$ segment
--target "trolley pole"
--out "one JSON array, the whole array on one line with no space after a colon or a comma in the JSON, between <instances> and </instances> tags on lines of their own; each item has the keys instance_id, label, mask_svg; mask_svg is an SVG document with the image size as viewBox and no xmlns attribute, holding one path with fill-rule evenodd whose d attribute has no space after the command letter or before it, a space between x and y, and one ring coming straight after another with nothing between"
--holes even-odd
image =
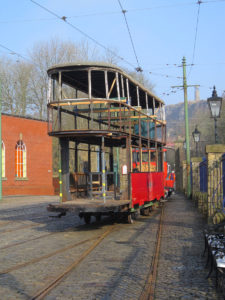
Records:
<instances>
[{"instance_id":1,"label":"trolley pole","mask_svg":"<svg viewBox=\"0 0 225 300\"><path fill-rule=\"evenodd\" d=\"M186 165L187 185L187 197L190 198L191 194L191 182L190 163L190 150L189 133L189 129L188 110L187 89L189 87L199 87L199 85L187 85L186 72L186 60L184 56L182 60L183 74L183 85L181 86L172 86L172 88L178 88L182 87L184 91L184 102L185 122L185 128L186 148Z\"/></svg>"}]
</instances>

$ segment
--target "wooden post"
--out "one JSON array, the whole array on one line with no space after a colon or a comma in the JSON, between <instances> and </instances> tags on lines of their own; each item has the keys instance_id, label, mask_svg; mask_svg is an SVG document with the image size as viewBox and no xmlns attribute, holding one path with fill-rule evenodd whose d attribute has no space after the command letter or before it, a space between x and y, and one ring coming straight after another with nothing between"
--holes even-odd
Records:
<instances>
[{"instance_id":1,"label":"wooden post","mask_svg":"<svg viewBox=\"0 0 225 300\"><path fill-rule=\"evenodd\" d=\"M121 75L121 79L122 93L122 94L123 99L125 97L124 84L123 75Z\"/></svg>"},{"instance_id":2,"label":"wooden post","mask_svg":"<svg viewBox=\"0 0 225 300\"><path fill-rule=\"evenodd\" d=\"M48 77L48 86L47 99L47 103L50 103L51 101L52 87L52 81L51 77Z\"/></svg>"},{"instance_id":3,"label":"wooden post","mask_svg":"<svg viewBox=\"0 0 225 300\"><path fill-rule=\"evenodd\" d=\"M153 116L155 113L155 100L153 96Z\"/></svg>"},{"instance_id":4,"label":"wooden post","mask_svg":"<svg viewBox=\"0 0 225 300\"><path fill-rule=\"evenodd\" d=\"M61 72L59 72L58 87L58 130L61 131L62 127L61 111L61 105L60 107L59 103L62 99L62 82L61 77L62 79Z\"/></svg>"},{"instance_id":5,"label":"wooden post","mask_svg":"<svg viewBox=\"0 0 225 300\"><path fill-rule=\"evenodd\" d=\"M71 196L69 188L70 188L70 183L69 164L69 140L66 138L60 138L61 159L61 164L62 182L62 199L63 203L65 201L71 200Z\"/></svg>"},{"instance_id":6,"label":"wooden post","mask_svg":"<svg viewBox=\"0 0 225 300\"><path fill-rule=\"evenodd\" d=\"M137 101L139 107L140 105L140 99L139 92L139 88L140 87L136 86L137 96Z\"/></svg>"},{"instance_id":7,"label":"wooden post","mask_svg":"<svg viewBox=\"0 0 225 300\"><path fill-rule=\"evenodd\" d=\"M89 143L88 146L88 172L91 173L91 147Z\"/></svg>"},{"instance_id":8,"label":"wooden post","mask_svg":"<svg viewBox=\"0 0 225 300\"><path fill-rule=\"evenodd\" d=\"M59 83L58 88L58 101L62 101L62 72L59 72L59 76L58 85Z\"/></svg>"},{"instance_id":9,"label":"wooden post","mask_svg":"<svg viewBox=\"0 0 225 300\"><path fill-rule=\"evenodd\" d=\"M116 79L117 91L117 95L119 101L120 99L120 92L119 81L118 72L116 72Z\"/></svg>"},{"instance_id":10,"label":"wooden post","mask_svg":"<svg viewBox=\"0 0 225 300\"><path fill-rule=\"evenodd\" d=\"M79 143L75 142L75 162L74 160L75 164L74 169L77 174L78 170L78 144Z\"/></svg>"},{"instance_id":11,"label":"wooden post","mask_svg":"<svg viewBox=\"0 0 225 300\"><path fill-rule=\"evenodd\" d=\"M102 194L104 202L105 204L106 200L106 180L105 165L105 147L104 138L102 135L102 148L101 146L102 154Z\"/></svg>"},{"instance_id":12,"label":"wooden post","mask_svg":"<svg viewBox=\"0 0 225 300\"><path fill-rule=\"evenodd\" d=\"M141 137L141 125L140 112L138 112L139 116L138 123L139 121L139 158L140 168L139 170L141 173L142 169L142 144L141 140L142 142Z\"/></svg>"},{"instance_id":13,"label":"wooden post","mask_svg":"<svg viewBox=\"0 0 225 300\"><path fill-rule=\"evenodd\" d=\"M131 102L129 90L129 81L126 77L126 82L127 96L127 104L130 105L131 105Z\"/></svg>"},{"instance_id":14,"label":"wooden post","mask_svg":"<svg viewBox=\"0 0 225 300\"><path fill-rule=\"evenodd\" d=\"M107 71L104 71L105 79L105 86L106 96L105 94L106 98L107 99L109 94L108 83L108 75Z\"/></svg>"},{"instance_id":15,"label":"wooden post","mask_svg":"<svg viewBox=\"0 0 225 300\"><path fill-rule=\"evenodd\" d=\"M127 159L127 182L128 186L127 191L127 199L130 200L131 198L131 192L132 194L131 187L131 164L130 166L131 162L131 150L130 137L127 137L126 140Z\"/></svg>"},{"instance_id":16,"label":"wooden post","mask_svg":"<svg viewBox=\"0 0 225 300\"><path fill-rule=\"evenodd\" d=\"M148 103L148 96L147 92L145 93L146 105L147 115L149 115L149 113L148 108L149 110Z\"/></svg>"},{"instance_id":17,"label":"wooden post","mask_svg":"<svg viewBox=\"0 0 225 300\"><path fill-rule=\"evenodd\" d=\"M90 113L91 121L91 128L93 128L93 110L92 95L92 88L91 75L91 71L89 68L88 73L88 95L89 99L91 102L90 106L89 106L91 110L91 115Z\"/></svg>"},{"instance_id":18,"label":"wooden post","mask_svg":"<svg viewBox=\"0 0 225 300\"><path fill-rule=\"evenodd\" d=\"M53 83L52 92L52 101L53 101L57 100L55 98L55 79L53 79Z\"/></svg>"}]
</instances>

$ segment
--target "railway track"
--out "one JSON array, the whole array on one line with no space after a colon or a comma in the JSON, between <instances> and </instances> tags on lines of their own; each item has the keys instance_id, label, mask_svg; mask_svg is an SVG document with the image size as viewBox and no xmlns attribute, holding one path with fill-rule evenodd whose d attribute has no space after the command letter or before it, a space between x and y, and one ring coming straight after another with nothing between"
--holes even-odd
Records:
<instances>
[{"instance_id":1,"label":"railway track","mask_svg":"<svg viewBox=\"0 0 225 300\"><path fill-rule=\"evenodd\" d=\"M154 300L155 284L156 286L157 271L159 258L161 241L163 224L164 210L164 206L162 206L159 223L157 232L155 248L151 265L147 278L146 283L140 297L139 296L139 300Z\"/></svg>"},{"instance_id":2,"label":"railway track","mask_svg":"<svg viewBox=\"0 0 225 300\"><path fill-rule=\"evenodd\" d=\"M33 295L31 299L34 300L40 300L42 299L53 289L73 270L93 251L114 229L115 231L115 225L111 225L104 233L99 236L89 248L82 253L80 257L73 262L70 266L65 269L57 276L54 279L47 283L45 287L41 289L35 294ZM93 240L95 238L93 238L89 240Z\"/></svg>"},{"instance_id":3,"label":"railway track","mask_svg":"<svg viewBox=\"0 0 225 300\"><path fill-rule=\"evenodd\" d=\"M36 237L26 240L18 242L13 243L2 247L0 247L0 250L4 250L5 249L14 247L20 245L33 241L38 240L44 238L48 236L58 235L60 233L58 232L52 232ZM74 226L72 226L67 228L62 232L68 232L74 229ZM21 229L21 228L22 227L18 228ZM16 228L15 231L17 230Z\"/></svg>"},{"instance_id":4,"label":"railway track","mask_svg":"<svg viewBox=\"0 0 225 300\"><path fill-rule=\"evenodd\" d=\"M57 291L57 287L60 283L59 289L63 288L64 284L64 279L71 280L70 273L75 270L82 261L88 262L91 259L90 254L113 230L120 228L121 224L111 225L108 224L108 229L104 231L101 235L98 233L93 236L86 236L86 239L81 235L78 241L71 244L71 239L66 241L70 241L70 245L67 245L57 250L53 251L49 249L49 253L39 256L35 258L30 257L29 261L24 261L20 262L19 260L15 261L16 265L5 265L5 268L0 271L0 275L6 278L4 274L9 274L10 277L18 274L17 270L26 274L30 269L32 270L36 269L41 270L41 266L45 265L47 266L55 261L57 264L57 259L56 254L61 255L58 257L67 256L71 253L76 254L66 264L56 268L56 272L51 274L58 274L54 277L50 276L51 280L47 281L46 286L37 285L32 288L30 286L29 299L44 299L50 292L54 295ZM155 247L152 245L151 253L154 253L149 273L146 282L145 287L137 296L141 294L140 300L152 300L154 295L154 289L155 285L159 252L163 217L163 207L161 210L160 221L157 222L155 228L157 242ZM62 233L56 232L50 233L46 233L41 236L32 238L25 241L19 241L3 247L0 250L2 250L23 244L44 238L50 236L56 235ZM66 228L63 232L68 231L75 228L73 227ZM77 250L73 251L77 246ZM40 290L36 290L39 286ZM155 214L155 213L152 214L152 218ZM84 240L81 240L82 236ZM155 243L155 237L153 242ZM158 222L162 225L157 224ZM159 218L159 214L157 214ZM144 281L142 285L144 285Z\"/></svg>"},{"instance_id":5,"label":"railway track","mask_svg":"<svg viewBox=\"0 0 225 300\"><path fill-rule=\"evenodd\" d=\"M96 239L96 237L94 238L92 238L81 241L82 242L77 242L68 246L62 248L47 254L31 260L24 263L18 264L9 268L0 271L0 275L6 274L19 269L23 268L27 266L41 261L45 259L47 259L56 255L67 251L81 245L93 240L94 239Z\"/></svg>"}]
</instances>

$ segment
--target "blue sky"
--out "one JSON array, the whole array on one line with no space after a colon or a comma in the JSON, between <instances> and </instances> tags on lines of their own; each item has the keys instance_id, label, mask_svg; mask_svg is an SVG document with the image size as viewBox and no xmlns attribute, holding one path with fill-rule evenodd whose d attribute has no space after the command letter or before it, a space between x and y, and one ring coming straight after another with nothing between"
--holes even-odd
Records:
<instances>
[{"instance_id":1,"label":"blue sky","mask_svg":"<svg viewBox=\"0 0 225 300\"><path fill-rule=\"evenodd\" d=\"M171 86L182 85L182 69L180 65L184 55L188 65L192 63L195 35L197 29L197 35L194 58L194 65L191 70L187 66L188 84L200 84L200 98L205 99L211 96L213 86L215 84L220 97L225 89L225 41L224 37L225 25L225 0L202 0L199 11L198 28L196 27L199 4L194 0L120 0L123 8L127 10L126 15L134 43L139 62L146 76L155 86L154 92L164 100L166 104L173 104L183 101L183 93L180 89L175 93L171 93ZM137 65L127 30L118 0L34 0L59 15L68 17L69 22L105 46L111 49L133 65ZM56 37L71 41L78 42L85 40L84 36L47 12L28 0L9 0L1 2L0 19L0 44L24 56L28 56L28 51L37 43ZM194 100L194 87L188 89L188 100ZM8 51L0 47L0 55L10 55ZM133 70L131 66L121 61L120 66ZM97 48L101 54L103 50L90 41L90 45Z\"/></svg>"}]
</instances>

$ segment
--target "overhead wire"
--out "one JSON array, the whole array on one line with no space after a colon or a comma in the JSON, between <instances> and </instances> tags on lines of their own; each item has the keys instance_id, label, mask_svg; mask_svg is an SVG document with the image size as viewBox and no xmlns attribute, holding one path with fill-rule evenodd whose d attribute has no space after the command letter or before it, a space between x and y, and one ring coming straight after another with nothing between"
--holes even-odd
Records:
<instances>
[{"instance_id":1,"label":"overhead wire","mask_svg":"<svg viewBox=\"0 0 225 300\"><path fill-rule=\"evenodd\" d=\"M194 5L197 3L195 2L187 2L185 3L180 3L168 5L163 5L159 6L142 8L126 9L126 12L131 12L142 11L158 9L165 8L170 8L189 5ZM67 19L75 18L79 18L96 16L100 16L116 14L120 14L122 12L120 11L113 11L109 12L105 11L107 12L100 12L85 14L78 15L72 16L67 16ZM51 21L57 19L57 17L53 18L38 18L38 19L10 20L0 21L1 24L7 23L18 22L26 22L45 21ZM202 1L202 3L210 3L221 2L225 2L225 0L210 0L208 1Z\"/></svg>"},{"instance_id":2,"label":"overhead wire","mask_svg":"<svg viewBox=\"0 0 225 300\"><path fill-rule=\"evenodd\" d=\"M49 13L64 22L84 36L96 44L100 47L104 49L112 54L116 57L123 61L134 68L135 69L136 69L134 64L131 63L122 57L117 54L113 51L105 46L89 35L80 29L78 27L67 21L67 17L65 16L60 16L51 10L42 5L37 2L33 0L29 0L33 3Z\"/></svg>"},{"instance_id":3,"label":"overhead wire","mask_svg":"<svg viewBox=\"0 0 225 300\"><path fill-rule=\"evenodd\" d=\"M23 59L32 63L32 64L36 64L28 58L22 55L17 52L16 52L13 50L1 44L0 43L0 47L6 50L12 55L17 55L17 57L19 57Z\"/></svg>"},{"instance_id":4,"label":"overhead wire","mask_svg":"<svg viewBox=\"0 0 225 300\"><path fill-rule=\"evenodd\" d=\"M164 5L153 7L130 9L126 9L126 13L127 12L145 11L148 10L157 9L180 6L190 5L190 4L194 5L196 3L194 2L190 2L188 3L177 4L169 5ZM96 16L100 16L116 14L120 14L122 12L120 11L113 11L109 12L105 11L107 12L99 12L86 14L82 14L73 16L67 16L67 19L75 18L79 18ZM44 18L32 19L16 20L12 20L0 21L0 23L20 22L24 22L43 21L49 21L57 19L58 17L55 16L55 18ZM225 1L225 0L221 0L221 1ZM216 0L218 1L220 0ZM215 2L214 0L213 2Z\"/></svg>"},{"instance_id":5,"label":"overhead wire","mask_svg":"<svg viewBox=\"0 0 225 300\"><path fill-rule=\"evenodd\" d=\"M174 76L160 73L152 72L147 72L150 74L163 77L169 78L173 78L182 79L183 77L178 76Z\"/></svg>"},{"instance_id":6,"label":"overhead wire","mask_svg":"<svg viewBox=\"0 0 225 300\"><path fill-rule=\"evenodd\" d=\"M141 72L143 71L141 67L140 66L140 65L137 55L133 40L130 29L128 23L126 16L126 12L128 12L124 9L123 8L121 3L120 0L118 0L119 5L121 9L122 14L123 14L127 29L130 39L134 54L136 59L137 65L138 67L136 69L137 72Z\"/></svg>"},{"instance_id":7,"label":"overhead wire","mask_svg":"<svg viewBox=\"0 0 225 300\"><path fill-rule=\"evenodd\" d=\"M87 34L76 26L69 22L68 21L67 19L73 17L60 16L51 10L45 7L37 2L33 0L30 0L30 1L58 19L65 22L66 23L74 29L79 32L86 37L102 48L110 52L111 53L116 57L123 61L129 65L137 71L137 68L135 68L135 65L126 60L110 49L105 46L89 35ZM210 0L206 1L197 1L198 7L197 20L196 24L195 37L193 53L191 68L188 75L189 77L191 69L194 65L194 61L196 45L197 36L199 19L200 8L200 4L204 3L225 2L225 0ZM130 32L127 20L125 15L127 11L134 11L150 9L165 7L169 7L169 6L165 6L149 8L139 9L135 9L123 10L123 8L120 1L118 0L119 3L126 22L127 27L132 43L133 48L135 55L136 60L139 68L140 66L136 53L133 41ZM156 73L154 72L149 72L149 74L166 77L169 78L177 78L179 79L183 77L178 77L165 74ZM26 60L30 61L30 60L22 55L15 52L4 46L0 44L0 48L1 47L13 53ZM196 2L191 2L189 3L183 3L182 5L196 4ZM176 66L181 67L176 64L165 64L165 66L173 65ZM170 6L175 6L179 6L182 4L175 4ZM143 71L142 68L141 71ZM117 12L112 12L115 13Z\"/></svg>"},{"instance_id":8,"label":"overhead wire","mask_svg":"<svg viewBox=\"0 0 225 300\"><path fill-rule=\"evenodd\" d=\"M200 7L201 3L203 3L203 1L199 0L198 1L197 3L198 5L197 18L195 32L194 44L192 57L190 70L189 71L187 78L189 78L190 74L192 70L193 65L194 65L195 54L196 46L197 39L198 27L199 23Z\"/></svg>"}]
</instances>

